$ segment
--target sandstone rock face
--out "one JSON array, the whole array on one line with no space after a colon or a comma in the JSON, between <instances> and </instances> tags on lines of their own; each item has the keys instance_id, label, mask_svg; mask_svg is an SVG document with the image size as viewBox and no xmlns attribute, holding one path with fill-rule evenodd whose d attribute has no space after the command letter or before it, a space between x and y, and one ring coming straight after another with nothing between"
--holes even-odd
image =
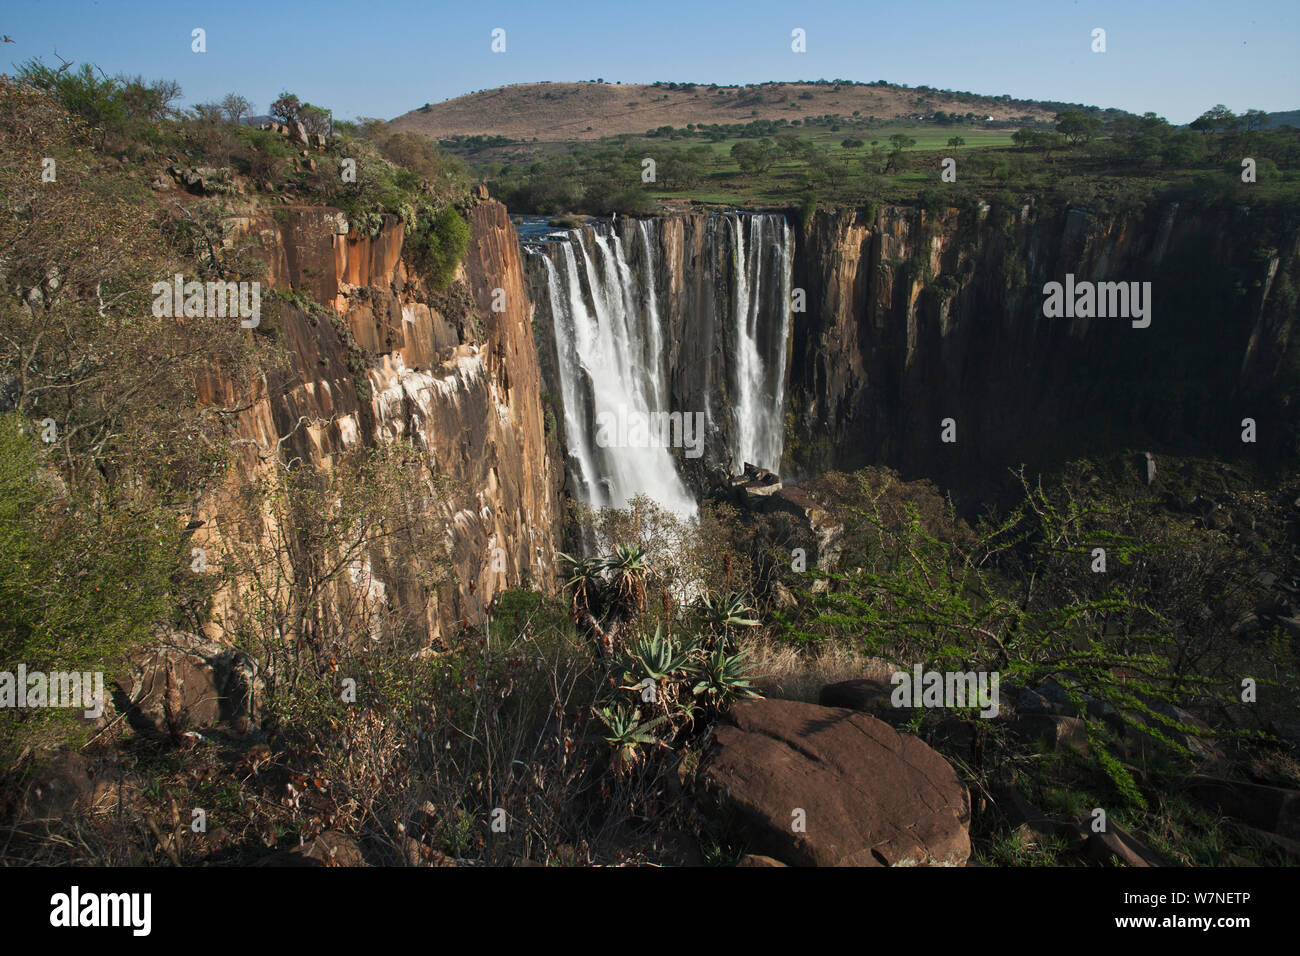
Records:
<instances>
[{"instance_id":1,"label":"sandstone rock face","mask_svg":"<svg viewBox=\"0 0 1300 956\"><path fill-rule=\"evenodd\" d=\"M697 773L697 786L707 806L714 807L752 851L793 865L850 866L964 865L970 854L968 793L951 766L925 743L863 713L791 701L763 700L739 703L716 729ZM802 810L805 832L794 830Z\"/></svg>"},{"instance_id":2,"label":"sandstone rock face","mask_svg":"<svg viewBox=\"0 0 1300 956\"><path fill-rule=\"evenodd\" d=\"M231 418L243 458L223 495L231 496L246 482L275 483L284 463L296 457L328 471L338 459L402 436L414 441L421 477L448 479L431 517L444 543L442 553L428 555L427 566L400 565L380 550L360 557L361 570L353 581L365 601L384 603L421 648L430 646L454 620L479 623L485 606L504 588L551 581L558 488L541 405L542 388L517 238L503 206L486 200L468 211L471 240L455 286L447 296L435 295L402 258L404 227L398 216L387 216L374 236L351 228L339 209L295 206L276 216L235 216L224 224L225 241L250 244L265 266L263 281L269 289L305 293L338 316L332 321L282 303L278 331L292 362L284 375L255 384L252 395L240 394L218 373L199 383L202 403L241 410ZM219 494L202 505L193 542L220 556L223 540L252 532L222 522L228 499ZM451 574L434 586L435 571L449 562ZM497 289L504 290L504 312L492 311ZM217 600L217 610L233 596L222 593ZM209 638L226 640L215 624Z\"/></svg>"}]
</instances>

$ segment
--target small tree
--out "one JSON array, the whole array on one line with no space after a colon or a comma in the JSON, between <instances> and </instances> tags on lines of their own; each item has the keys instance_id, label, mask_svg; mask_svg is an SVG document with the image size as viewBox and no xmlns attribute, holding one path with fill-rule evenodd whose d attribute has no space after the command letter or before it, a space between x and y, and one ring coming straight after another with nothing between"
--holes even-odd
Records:
<instances>
[{"instance_id":1,"label":"small tree","mask_svg":"<svg viewBox=\"0 0 1300 956\"><path fill-rule=\"evenodd\" d=\"M332 122L332 115L330 111L305 102L298 111L297 120L302 123L307 133L314 135L326 135L331 132Z\"/></svg>"},{"instance_id":2,"label":"small tree","mask_svg":"<svg viewBox=\"0 0 1300 956\"><path fill-rule=\"evenodd\" d=\"M195 118L201 121L208 122L219 122L223 116L223 109L220 103L210 102L212 103L200 103L195 105L192 109Z\"/></svg>"},{"instance_id":3,"label":"small tree","mask_svg":"<svg viewBox=\"0 0 1300 956\"><path fill-rule=\"evenodd\" d=\"M1092 115L1079 111L1067 111L1057 115L1056 131L1066 137L1071 146L1087 142L1100 131L1102 125L1100 119Z\"/></svg>"},{"instance_id":4,"label":"small tree","mask_svg":"<svg viewBox=\"0 0 1300 956\"><path fill-rule=\"evenodd\" d=\"M302 108L302 104L297 96L285 91L271 104L270 111L271 116L281 122L290 125L296 121Z\"/></svg>"},{"instance_id":5,"label":"small tree","mask_svg":"<svg viewBox=\"0 0 1300 956\"><path fill-rule=\"evenodd\" d=\"M229 93L223 99L220 105L223 113L228 121L236 124L252 112L253 106L251 102L243 96L236 93Z\"/></svg>"}]
</instances>

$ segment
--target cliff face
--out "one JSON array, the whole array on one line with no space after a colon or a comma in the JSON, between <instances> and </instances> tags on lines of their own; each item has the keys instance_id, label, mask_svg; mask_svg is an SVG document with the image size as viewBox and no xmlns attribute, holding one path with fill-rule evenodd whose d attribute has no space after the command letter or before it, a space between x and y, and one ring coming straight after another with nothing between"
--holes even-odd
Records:
<instances>
[{"instance_id":1,"label":"cliff face","mask_svg":"<svg viewBox=\"0 0 1300 956\"><path fill-rule=\"evenodd\" d=\"M869 219L854 211L819 211L799 234L792 285L807 292L807 310L793 315L785 468L798 474L879 462L977 493L976 485L1022 462L1042 463L1104 447L1140 446L1274 459L1294 452L1295 340L1300 243L1295 226L1244 210L1198 211L1171 205L1138 215L1099 221L1078 210L1050 212L980 208L934 214L888 207ZM1126 318L1045 318L1043 283L1065 281L1068 273L1078 281L1150 282L1151 325L1138 329ZM1243 417L1257 421L1258 444L1241 443ZM941 442L941 420L956 422L956 443Z\"/></svg>"},{"instance_id":2,"label":"cliff face","mask_svg":"<svg viewBox=\"0 0 1300 956\"><path fill-rule=\"evenodd\" d=\"M241 395L226 377L215 373L202 386L203 401L228 410L241 459L224 492L199 507L196 542L220 556L224 544L254 536L270 541L293 536L267 511L260 528L234 527L228 505L243 487L274 488L295 457L327 472L343 457L400 436L411 439L419 453L413 465L429 489L433 508L424 518L443 542L437 553L400 556L381 547L352 559L351 596L336 592L330 600L377 602L417 648L428 646L455 620L480 621L484 607L504 588L551 583L558 487L544 432L540 379L517 239L503 206L485 201L469 210L472 237L457 279L448 295L431 294L402 262L403 225L391 216L375 237L352 236L337 209L291 207L284 216L249 216L226 221L229 242L253 240L270 289L304 294L330 309L332 317L286 304L279 312L277 332L289 356L287 371ZM229 602L218 595L216 621Z\"/></svg>"}]
</instances>

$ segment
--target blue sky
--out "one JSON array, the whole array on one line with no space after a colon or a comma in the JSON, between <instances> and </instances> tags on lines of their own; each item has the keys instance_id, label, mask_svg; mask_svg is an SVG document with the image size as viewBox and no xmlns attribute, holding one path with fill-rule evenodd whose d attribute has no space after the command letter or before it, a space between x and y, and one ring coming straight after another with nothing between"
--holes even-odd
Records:
<instances>
[{"instance_id":1,"label":"blue sky","mask_svg":"<svg viewBox=\"0 0 1300 956\"><path fill-rule=\"evenodd\" d=\"M1300 3L1295 0L1089 2L1085 0L776 2L715 0L533 0L529 2L416 2L412 0L320 0L297 2L230 0L24 0L11 0L0 14L0 31L16 41L0 45L0 69L34 56L94 62L107 72L178 79L187 105L216 99L234 89L250 99L261 113L283 88L346 118L362 115L390 118L415 107L501 84L547 80L689 81L726 84L819 78L890 82L1153 111L1182 124L1220 101L1236 111L1300 109ZM807 53L792 53L789 34L796 26L807 31ZM489 44L493 27L506 29L507 51L493 55ZM191 29L206 29L207 53L191 53ZM1107 52L1091 53L1091 31L1106 29Z\"/></svg>"}]
</instances>

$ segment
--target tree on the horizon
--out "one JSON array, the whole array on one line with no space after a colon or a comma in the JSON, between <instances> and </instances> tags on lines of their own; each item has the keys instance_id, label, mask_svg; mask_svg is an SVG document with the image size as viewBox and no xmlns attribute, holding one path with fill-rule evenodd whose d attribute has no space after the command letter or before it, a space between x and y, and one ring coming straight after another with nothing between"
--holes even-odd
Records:
<instances>
[{"instance_id":1,"label":"tree on the horizon","mask_svg":"<svg viewBox=\"0 0 1300 956\"><path fill-rule=\"evenodd\" d=\"M221 111L229 122L238 124L245 116L250 115L253 109L253 105L247 98L233 92L226 95L221 102Z\"/></svg>"},{"instance_id":2,"label":"tree on the horizon","mask_svg":"<svg viewBox=\"0 0 1300 956\"><path fill-rule=\"evenodd\" d=\"M271 105L269 111L271 116L284 124L289 125L295 122L302 107L302 103L296 95L284 91Z\"/></svg>"}]
</instances>

